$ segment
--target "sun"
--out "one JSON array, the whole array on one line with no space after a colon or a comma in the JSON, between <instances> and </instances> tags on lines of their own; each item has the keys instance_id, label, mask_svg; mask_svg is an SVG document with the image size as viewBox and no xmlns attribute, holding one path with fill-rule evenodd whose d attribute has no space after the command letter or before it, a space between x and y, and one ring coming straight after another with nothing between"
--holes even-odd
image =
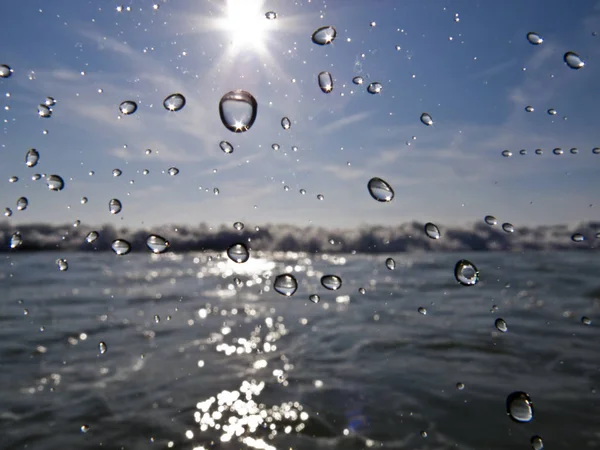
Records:
<instances>
[{"instance_id":1,"label":"sun","mask_svg":"<svg viewBox=\"0 0 600 450\"><path fill-rule=\"evenodd\" d=\"M231 44L230 51L234 53L254 52L264 56L267 51L267 41L276 26L276 20L269 20L265 15L266 11L263 9L263 0L227 0L224 10L224 17L217 19L217 28L225 33Z\"/></svg>"}]
</instances>

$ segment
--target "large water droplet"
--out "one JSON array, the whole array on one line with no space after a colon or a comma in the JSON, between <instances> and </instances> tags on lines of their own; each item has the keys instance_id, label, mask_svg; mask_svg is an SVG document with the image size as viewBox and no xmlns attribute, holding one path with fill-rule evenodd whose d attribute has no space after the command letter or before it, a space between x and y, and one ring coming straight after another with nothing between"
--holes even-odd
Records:
<instances>
[{"instance_id":1,"label":"large water droplet","mask_svg":"<svg viewBox=\"0 0 600 450\"><path fill-rule=\"evenodd\" d=\"M297 279L292 275L287 273L285 274L279 275L275 278L274 283L274 290L280 294L288 297L293 295L296 291L298 287Z\"/></svg>"},{"instance_id":2,"label":"large water droplet","mask_svg":"<svg viewBox=\"0 0 600 450\"><path fill-rule=\"evenodd\" d=\"M170 176L174 176L178 175L179 171L179 169L175 167L170 167L168 170L168 172Z\"/></svg>"},{"instance_id":3,"label":"large water droplet","mask_svg":"<svg viewBox=\"0 0 600 450\"><path fill-rule=\"evenodd\" d=\"M329 290L338 290L342 285L342 279L339 277L335 275L326 275L321 278L321 282L322 286Z\"/></svg>"},{"instance_id":4,"label":"large water droplet","mask_svg":"<svg viewBox=\"0 0 600 450\"><path fill-rule=\"evenodd\" d=\"M377 82L373 82L368 85L367 90L370 94L379 94L382 90L383 87L381 83Z\"/></svg>"},{"instance_id":5,"label":"large water droplet","mask_svg":"<svg viewBox=\"0 0 600 450\"><path fill-rule=\"evenodd\" d=\"M332 91L333 87L333 81L332 77L330 73L326 71L323 71L318 74L318 83L321 90L325 93L329 93Z\"/></svg>"},{"instance_id":6,"label":"large water droplet","mask_svg":"<svg viewBox=\"0 0 600 450\"><path fill-rule=\"evenodd\" d=\"M20 246L23 242L21 234L18 232L16 232L11 236L9 244L11 249L14 249Z\"/></svg>"},{"instance_id":7,"label":"large water droplet","mask_svg":"<svg viewBox=\"0 0 600 450\"><path fill-rule=\"evenodd\" d=\"M502 225L502 229L507 233L513 233L515 230L514 226L510 223L503 223Z\"/></svg>"},{"instance_id":8,"label":"large water droplet","mask_svg":"<svg viewBox=\"0 0 600 450\"><path fill-rule=\"evenodd\" d=\"M441 236L439 229L435 224L431 223L426 223L424 227L425 232L428 237L432 239L439 239Z\"/></svg>"},{"instance_id":9,"label":"large water droplet","mask_svg":"<svg viewBox=\"0 0 600 450\"><path fill-rule=\"evenodd\" d=\"M286 130L290 129L291 125L291 122L289 118L287 117L283 117L281 120L281 125L284 130Z\"/></svg>"},{"instance_id":10,"label":"large water droplet","mask_svg":"<svg viewBox=\"0 0 600 450\"><path fill-rule=\"evenodd\" d=\"M429 126L433 125L433 120L430 114L426 113L422 113L422 114L420 117L421 122L425 125Z\"/></svg>"},{"instance_id":11,"label":"large water droplet","mask_svg":"<svg viewBox=\"0 0 600 450\"><path fill-rule=\"evenodd\" d=\"M146 243L147 247L155 254L163 253L168 250L170 246L170 242L165 238L158 235L151 235L147 237Z\"/></svg>"},{"instance_id":12,"label":"large water droplet","mask_svg":"<svg viewBox=\"0 0 600 450\"><path fill-rule=\"evenodd\" d=\"M497 224L497 220L494 216L490 215L486 215L484 219L485 222L489 225L493 226Z\"/></svg>"},{"instance_id":13,"label":"large water droplet","mask_svg":"<svg viewBox=\"0 0 600 450\"><path fill-rule=\"evenodd\" d=\"M516 422L523 423L529 422L533 419L534 413L533 404L528 394L520 391L517 391L510 394L507 398L506 403L507 413L512 420Z\"/></svg>"},{"instance_id":14,"label":"large water droplet","mask_svg":"<svg viewBox=\"0 0 600 450\"><path fill-rule=\"evenodd\" d=\"M530 442L533 450L543 450L544 448L544 446L542 438L539 436L536 435L531 438Z\"/></svg>"},{"instance_id":15,"label":"large water droplet","mask_svg":"<svg viewBox=\"0 0 600 450\"><path fill-rule=\"evenodd\" d=\"M49 107L44 104L40 104L38 107L38 116L44 118L50 118L52 114L52 109L49 108Z\"/></svg>"},{"instance_id":16,"label":"large water droplet","mask_svg":"<svg viewBox=\"0 0 600 450\"><path fill-rule=\"evenodd\" d=\"M61 191L64 187L64 182L62 178L58 175L50 175L46 177L46 182L49 189L53 191Z\"/></svg>"},{"instance_id":17,"label":"large water droplet","mask_svg":"<svg viewBox=\"0 0 600 450\"><path fill-rule=\"evenodd\" d=\"M576 233L572 235L571 238L574 242L582 242L586 239L585 238L582 234L578 233Z\"/></svg>"},{"instance_id":18,"label":"large water droplet","mask_svg":"<svg viewBox=\"0 0 600 450\"><path fill-rule=\"evenodd\" d=\"M309 300L314 303L316 304L319 303L320 299L319 295L315 294L313 294L309 296Z\"/></svg>"},{"instance_id":19,"label":"large water droplet","mask_svg":"<svg viewBox=\"0 0 600 450\"><path fill-rule=\"evenodd\" d=\"M227 254L229 258L233 261L237 263L244 263L248 260L250 256L248 248L242 243L237 243L230 246L227 250Z\"/></svg>"},{"instance_id":20,"label":"large water droplet","mask_svg":"<svg viewBox=\"0 0 600 450\"><path fill-rule=\"evenodd\" d=\"M364 81L363 77L361 76L355 76L352 80L352 82L356 85L362 85Z\"/></svg>"},{"instance_id":21,"label":"large water droplet","mask_svg":"<svg viewBox=\"0 0 600 450\"><path fill-rule=\"evenodd\" d=\"M229 154L233 152L234 150L233 146L228 142L226 141L221 141L219 145L221 149L224 153Z\"/></svg>"},{"instance_id":22,"label":"large water droplet","mask_svg":"<svg viewBox=\"0 0 600 450\"><path fill-rule=\"evenodd\" d=\"M114 215L119 213L121 211L122 207L122 206L121 202L117 199L111 199L109 202L109 212Z\"/></svg>"},{"instance_id":23,"label":"large water droplet","mask_svg":"<svg viewBox=\"0 0 600 450\"><path fill-rule=\"evenodd\" d=\"M313 43L320 45L326 45L332 42L335 38L337 34L336 29L332 26L325 26L319 28L313 33L312 38Z\"/></svg>"},{"instance_id":24,"label":"large water droplet","mask_svg":"<svg viewBox=\"0 0 600 450\"><path fill-rule=\"evenodd\" d=\"M270 11L266 13L265 16L268 20L273 20L277 18L277 16L276 12L272 11Z\"/></svg>"},{"instance_id":25,"label":"large water droplet","mask_svg":"<svg viewBox=\"0 0 600 450\"><path fill-rule=\"evenodd\" d=\"M128 254L131 250L131 244L127 241L123 239L117 239L112 242L111 247L112 249L117 255L122 256Z\"/></svg>"},{"instance_id":26,"label":"large water droplet","mask_svg":"<svg viewBox=\"0 0 600 450\"><path fill-rule=\"evenodd\" d=\"M368 183L368 190L371 196L376 200L380 202L389 202L393 200L394 196L394 191L388 183L382 179L377 177L373 177Z\"/></svg>"},{"instance_id":27,"label":"large water droplet","mask_svg":"<svg viewBox=\"0 0 600 450\"><path fill-rule=\"evenodd\" d=\"M533 106L526 106L525 109L526 112L534 112L534 110L535 110Z\"/></svg>"},{"instance_id":28,"label":"large water droplet","mask_svg":"<svg viewBox=\"0 0 600 450\"><path fill-rule=\"evenodd\" d=\"M387 258L385 262L386 267L390 270L394 270L396 266L396 263L394 259L390 257L391 258Z\"/></svg>"},{"instance_id":29,"label":"large water droplet","mask_svg":"<svg viewBox=\"0 0 600 450\"><path fill-rule=\"evenodd\" d=\"M28 199L25 197L21 197L17 200L16 205L18 210L21 211L25 210L27 208L28 204Z\"/></svg>"},{"instance_id":30,"label":"large water droplet","mask_svg":"<svg viewBox=\"0 0 600 450\"><path fill-rule=\"evenodd\" d=\"M539 45L543 43L543 39L538 33L534 32L531 32L527 33L527 39L531 44L535 45Z\"/></svg>"},{"instance_id":31,"label":"large water droplet","mask_svg":"<svg viewBox=\"0 0 600 450\"><path fill-rule=\"evenodd\" d=\"M497 330L504 333L508 331L508 327L506 322L501 318L499 318L495 320L495 326Z\"/></svg>"},{"instance_id":32,"label":"large water droplet","mask_svg":"<svg viewBox=\"0 0 600 450\"><path fill-rule=\"evenodd\" d=\"M184 107L186 103L186 99L183 95L179 93L169 95L163 102L163 107L169 111L173 112L180 111Z\"/></svg>"},{"instance_id":33,"label":"large water droplet","mask_svg":"<svg viewBox=\"0 0 600 450\"><path fill-rule=\"evenodd\" d=\"M469 261L462 259L464 260L459 260L456 264L454 272L456 280L461 284L465 286L472 286L476 284L479 280L479 272L475 265Z\"/></svg>"},{"instance_id":34,"label":"large water droplet","mask_svg":"<svg viewBox=\"0 0 600 450\"><path fill-rule=\"evenodd\" d=\"M57 259L56 262L57 266L60 271L67 271L68 269L68 263L66 259L64 259L60 258L62 259Z\"/></svg>"},{"instance_id":35,"label":"large water droplet","mask_svg":"<svg viewBox=\"0 0 600 450\"><path fill-rule=\"evenodd\" d=\"M8 78L12 75L13 71L8 65L2 64L0 66L0 78Z\"/></svg>"},{"instance_id":36,"label":"large water droplet","mask_svg":"<svg viewBox=\"0 0 600 450\"><path fill-rule=\"evenodd\" d=\"M105 342L101 341L98 345L100 355L106 353L107 349L107 346Z\"/></svg>"},{"instance_id":37,"label":"large water droplet","mask_svg":"<svg viewBox=\"0 0 600 450\"><path fill-rule=\"evenodd\" d=\"M88 242L86 243L91 243L95 241L99 237L99 233L95 231L90 231L87 235L85 239Z\"/></svg>"},{"instance_id":38,"label":"large water droplet","mask_svg":"<svg viewBox=\"0 0 600 450\"><path fill-rule=\"evenodd\" d=\"M565 53L563 58L568 67L569 67L576 70L584 67L585 63L577 53L570 51L566 53Z\"/></svg>"},{"instance_id":39,"label":"large water droplet","mask_svg":"<svg viewBox=\"0 0 600 450\"><path fill-rule=\"evenodd\" d=\"M132 114L136 112L138 107L135 101L127 100L120 103L119 107L119 111L124 115L128 115Z\"/></svg>"},{"instance_id":40,"label":"large water droplet","mask_svg":"<svg viewBox=\"0 0 600 450\"><path fill-rule=\"evenodd\" d=\"M502 156L506 157L510 157L512 156L512 152L509 150L503 150L502 152Z\"/></svg>"},{"instance_id":41,"label":"large water droplet","mask_svg":"<svg viewBox=\"0 0 600 450\"><path fill-rule=\"evenodd\" d=\"M39 152L35 149L32 148L27 151L25 161L27 167L33 167L38 163L39 159Z\"/></svg>"},{"instance_id":42,"label":"large water droplet","mask_svg":"<svg viewBox=\"0 0 600 450\"><path fill-rule=\"evenodd\" d=\"M243 90L235 90L229 92L222 97L219 104L219 112L222 123L228 129L233 132L245 132L251 128L257 116L257 103L254 97L249 93Z\"/></svg>"}]
</instances>

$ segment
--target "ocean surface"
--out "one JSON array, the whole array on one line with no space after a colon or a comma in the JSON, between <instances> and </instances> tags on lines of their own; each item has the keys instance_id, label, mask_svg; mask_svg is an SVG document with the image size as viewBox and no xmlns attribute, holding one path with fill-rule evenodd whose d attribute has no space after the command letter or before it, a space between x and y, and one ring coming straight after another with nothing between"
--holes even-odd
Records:
<instances>
[{"instance_id":1,"label":"ocean surface","mask_svg":"<svg viewBox=\"0 0 600 450\"><path fill-rule=\"evenodd\" d=\"M0 267L0 447L4 449L210 449L529 449L532 436L541 436L546 449L600 448L600 261L594 252L539 253L429 253L368 256L288 253L253 253L247 263L235 264L221 254L194 253L155 255L145 254L18 252L4 255ZM533 421L518 424L507 415L506 398L515 390L528 393L534 405ZM454 266L459 259L470 259L482 273L476 286L462 286L454 279ZM291 298L273 291L275 275L293 272L300 286ZM344 282L338 291L328 291L319 282L324 274L337 274ZM59 272L55 260L66 258L69 270ZM495 328L498 317L507 323L506 333ZM386 257L395 258L396 270L386 269ZM309 301L311 293L320 295L319 303Z\"/></svg>"}]
</instances>

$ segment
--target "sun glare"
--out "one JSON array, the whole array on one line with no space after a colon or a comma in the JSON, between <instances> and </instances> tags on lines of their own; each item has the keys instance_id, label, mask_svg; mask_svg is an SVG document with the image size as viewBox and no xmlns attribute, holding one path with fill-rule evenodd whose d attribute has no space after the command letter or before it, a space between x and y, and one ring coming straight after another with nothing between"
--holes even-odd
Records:
<instances>
[{"instance_id":1,"label":"sun glare","mask_svg":"<svg viewBox=\"0 0 600 450\"><path fill-rule=\"evenodd\" d=\"M270 30L274 25L274 21L266 19L262 0L227 0L225 11L225 17L219 20L219 26L227 35L232 47L232 52L253 51L260 54L266 53L266 42Z\"/></svg>"}]
</instances>

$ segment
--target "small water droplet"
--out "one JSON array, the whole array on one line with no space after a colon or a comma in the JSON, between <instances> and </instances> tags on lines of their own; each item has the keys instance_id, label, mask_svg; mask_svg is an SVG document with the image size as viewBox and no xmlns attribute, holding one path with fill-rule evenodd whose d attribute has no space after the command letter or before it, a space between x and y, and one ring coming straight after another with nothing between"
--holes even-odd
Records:
<instances>
[{"instance_id":1,"label":"small water droplet","mask_svg":"<svg viewBox=\"0 0 600 450\"><path fill-rule=\"evenodd\" d=\"M81 223L81 221L79 220L75 220L73 224L73 227L78 228Z\"/></svg>"},{"instance_id":2,"label":"small water droplet","mask_svg":"<svg viewBox=\"0 0 600 450\"><path fill-rule=\"evenodd\" d=\"M62 178L58 175L50 175L46 177L46 182L49 189L53 191L61 191L64 187L64 182Z\"/></svg>"},{"instance_id":3,"label":"small water droplet","mask_svg":"<svg viewBox=\"0 0 600 450\"><path fill-rule=\"evenodd\" d=\"M342 285L342 279L339 277L335 275L326 275L321 278L321 282L322 286L329 290L338 290Z\"/></svg>"},{"instance_id":4,"label":"small water droplet","mask_svg":"<svg viewBox=\"0 0 600 450\"><path fill-rule=\"evenodd\" d=\"M27 167L33 167L37 165L40 156L38 151L37 150L32 148L27 151L25 161Z\"/></svg>"},{"instance_id":5,"label":"small water droplet","mask_svg":"<svg viewBox=\"0 0 600 450\"><path fill-rule=\"evenodd\" d=\"M8 181L10 182L8 183L14 183L18 181L20 179L16 176L11 176Z\"/></svg>"},{"instance_id":6,"label":"small water droplet","mask_svg":"<svg viewBox=\"0 0 600 450\"><path fill-rule=\"evenodd\" d=\"M358 291L361 295L365 295L366 294L366 290L362 287L361 286L358 290Z\"/></svg>"},{"instance_id":7,"label":"small water droplet","mask_svg":"<svg viewBox=\"0 0 600 450\"><path fill-rule=\"evenodd\" d=\"M499 318L495 320L495 326L497 330L504 333L508 331L507 323L501 318Z\"/></svg>"},{"instance_id":8,"label":"small water droplet","mask_svg":"<svg viewBox=\"0 0 600 450\"><path fill-rule=\"evenodd\" d=\"M435 224L431 223L426 223L424 227L425 232L428 237L435 240L440 239L441 235L439 229Z\"/></svg>"},{"instance_id":9,"label":"small water droplet","mask_svg":"<svg viewBox=\"0 0 600 450\"><path fill-rule=\"evenodd\" d=\"M154 315L154 322L158 324L158 322L159 324L161 320L159 315Z\"/></svg>"},{"instance_id":10,"label":"small water droplet","mask_svg":"<svg viewBox=\"0 0 600 450\"><path fill-rule=\"evenodd\" d=\"M32 176L32 180L35 181L36 181L42 178L42 175L38 173L37 173L33 175Z\"/></svg>"},{"instance_id":11,"label":"small water droplet","mask_svg":"<svg viewBox=\"0 0 600 450\"><path fill-rule=\"evenodd\" d=\"M115 199L114 198L109 201L109 212L114 215L119 213L122 209L122 205L120 201L121 200Z\"/></svg>"},{"instance_id":12,"label":"small water droplet","mask_svg":"<svg viewBox=\"0 0 600 450\"><path fill-rule=\"evenodd\" d=\"M306 195L306 190L304 189L300 189L299 192L301 195Z\"/></svg>"},{"instance_id":13,"label":"small water droplet","mask_svg":"<svg viewBox=\"0 0 600 450\"><path fill-rule=\"evenodd\" d=\"M245 225L241 222L236 222L233 224L234 230L235 228L238 232L239 231L243 230L244 226Z\"/></svg>"},{"instance_id":14,"label":"small water droplet","mask_svg":"<svg viewBox=\"0 0 600 450\"><path fill-rule=\"evenodd\" d=\"M577 53L570 51L566 53L565 53L563 58L568 67L569 67L576 70L580 69L584 67L585 63Z\"/></svg>"},{"instance_id":15,"label":"small water droplet","mask_svg":"<svg viewBox=\"0 0 600 450\"><path fill-rule=\"evenodd\" d=\"M271 144L273 145L271 146L274 151L278 151L280 149L280 145L276 143L273 143L275 144Z\"/></svg>"},{"instance_id":16,"label":"small water droplet","mask_svg":"<svg viewBox=\"0 0 600 450\"><path fill-rule=\"evenodd\" d=\"M283 117L281 120L281 125L284 130L286 130L290 129L291 125L291 122L289 118L287 117Z\"/></svg>"},{"instance_id":17,"label":"small water droplet","mask_svg":"<svg viewBox=\"0 0 600 450\"><path fill-rule=\"evenodd\" d=\"M119 107L119 111L124 115L130 115L136 112L138 107L135 101L127 100L120 103Z\"/></svg>"},{"instance_id":18,"label":"small water droplet","mask_svg":"<svg viewBox=\"0 0 600 450\"><path fill-rule=\"evenodd\" d=\"M598 147L596 147L592 149L592 153L595 154L600 154L600 148Z\"/></svg>"},{"instance_id":19,"label":"small water droplet","mask_svg":"<svg viewBox=\"0 0 600 450\"><path fill-rule=\"evenodd\" d=\"M543 150L541 149L536 149L535 152L536 155L541 155L543 154Z\"/></svg>"},{"instance_id":20,"label":"small water droplet","mask_svg":"<svg viewBox=\"0 0 600 450\"><path fill-rule=\"evenodd\" d=\"M493 226L497 224L497 220L494 216L490 215L486 215L484 219L485 222L489 225Z\"/></svg>"},{"instance_id":21,"label":"small water droplet","mask_svg":"<svg viewBox=\"0 0 600 450\"><path fill-rule=\"evenodd\" d=\"M112 249L117 255L122 256L128 254L131 250L131 244L127 241L123 239L117 239L112 242L111 247Z\"/></svg>"},{"instance_id":22,"label":"small water droplet","mask_svg":"<svg viewBox=\"0 0 600 450\"><path fill-rule=\"evenodd\" d=\"M532 437L531 438L530 442L533 450L543 450L544 448L544 446L542 438L539 436L536 435Z\"/></svg>"},{"instance_id":23,"label":"small water droplet","mask_svg":"<svg viewBox=\"0 0 600 450\"><path fill-rule=\"evenodd\" d=\"M534 32L531 32L527 33L527 39L531 44L535 45L539 45L543 43L543 39L538 33Z\"/></svg>"},{"instance_id":24,"label":"small water droplet","mask_svg":"<svg viewBox=\"0 0 600 450\"><path fill-rule=\"evenodd\" d=\"M424 125L429 126L433 125L433 120L430 114L426 113L422 113L420 117L420 120Z\"/></svg>"},{"instance_id":25,"label":"small water droplet","mask_svg":"<svg viewBox=\"0 0 600 450\"><path fill-rule=\"evenodd\" d=\"M387 258L385 262L386 267L390 270L395 270L396 266L396 263L394 259L390 257L391 258Z\"/></svg>"},{"instance_id":26,"label":"small water droplet","mask_svg":"<svg viewBox=\"0 0 600 450\"><path fill-rule=\"evenodd\" d=\"M221 141L219 145L221 149L224 153L229 154L233 152L234 150L233 146L228 142L226 141Z\"/></svg>"},{"instance_id":27,"label":"small water droplet","mask_svg":"<svg viewBox=\"0 0 600 450\"><path fill-rule=\"evenodd\" d=\"M319 295L315 294L313 294L309 296L309 300L314 303L316 304L319 303L320 299Z\"/></svg>"},{"instance_id":28,"label":"small water droplet","mask_svg":"<svg viewBox=\"0 0 600 450\"><path fill-rule=\"evenodd\" d=\"M23 242L21 234L18 232L16 232L11 236L9 244L11 249L14 249L20 246Z\"/></svg>"},{"instance_id":29,"label":"small water droplet","mask_svg":"<svg viewBox=\"0 0 600 450\"><path fill-rule=\"evenodd\" d=\"M502 229L507 233L513 233L515 230L514 226L510 223L507 222L502 224Z\"/></svg>"},{"instance_id":30,"label":"small water droplet","mask_svg":"<svg viewBox=\"0 0 600 450\"><path fill-rule=\"evenodd\" d=\"M319 201L323 201L324 200L324 196L321 194L319 194L318 193L317 198Z\"/></svg>"},{"instance_id":31,"label":"small water droplet","mask_svg":"<svg viewBox=\"0 0 600 450\"><path fill-rule=\"evenodd\" d=\"M179 111L184 107L186 103L186 99L181 93L175 93L170 95L164 99L163 104L164 108L170 111L175 112Z\"/></svg>"},{"instance_id":32,"label":"small water droplet","mask_svg":"<svg viewBox=\"0 0 600 450\"><path fill-rule=\"evenodd\" d=\"M535 110L533 106L526 106L525 109L526 112L534 112Z\"/></svg>"},{"instance_id":33,"label":"small water droplet","mask_svg":"<svg viewBox=\"0 0 600 450\"><path fill-rule=\"evenodd\" d=\"M588 326L592 324L592 322L590 318L586 316L583 316L581 319L582 324Z\"/></svg>"},{"instance_id":34,"label":"small water droplet","mask_svg":"<svg viewBox=\"0 0 600 450\"><path fill-rule=\"evenodd\" d=\"M66 259L57 259L56 262L56 264L59 270L62 271L67 271L68 269L68 263Z\"/></svg>"},{"instance_id":35,"label":"small water droplet","mask_svg":"<svg viewBox=\"0 0 600 450\"><path fill-rule=\"evenodd\" d=\"M220 193L219 189L215 187L213 190L213 194L216 196L220 194Z\"/></svg>"},{"instance_id":36,"label":"small water droplet","mask_svg":"<svg viewBox=\"0 0 600 450\"><path fill-rule=\"evenodd\" d=\"M361 76L355 76L352 80L352 82L356 85L362 85L364 81L363 77Z\"/></svg>"},{"instance_id":37,"label":"small water droplet","mask_svg":"<svg viewBox=\"0 0 600 450\"><path fill-rule=\"evenodd\" d=\"M418 310L419 313L426 316L427 312L426 308L422 307L419 307Z\"/></svg>"},{"instance_id":38,"label":"small water droplet","mask_svg":"<svg viewBox=\"0 0 600 450\"><path fill-rule=\"evenodd\" d=\"M86 197L82 197L80 202L82 203L80 204L86 204L88 202L88 198Z\"/></svg>"},{"instance_id":39,"label":"small water droplet","mask_svg":"<svg viewBox=\"0 0 600 450\"><path fill-rule=\"evenodd\" d=\"M528 152L524 149L521 149L519 153L521 154L519 155L526 155L527 153Z\"/></svg>"},{"instance_id":40,"label":"small water droplet","mask_svg":"<svg viewBox=\"0 0 600 450\"><path fill-rule=\"evenodd\" d=\"M377 22L374 21L370 22L370 27L376 27L376 23Z\"/></svg>"},{"instance_id":41,"label":"small water droplet","mask_svg":"<svg viewBox=\"0 0 600 450\"><path fill-rule=\"evenodd\" d=\"M49 107L56 105L56 101L53 97L49 96L45 98L44 104Z\"/></svg>"},{"instance_id":42,"label":"small water droplet","mask_svg":"<svg viewBox=\"0 0 600 450\"><path fill-rule=\"evenodd\" d=\"M12 75L13 71L8 65L2 64L0 66L0 78L8 78Z\"/></svg>"},{"instance_id":43,"label":"small water droplet","mask_svg":"<svg viewBox=\"0 0 600 450\"><path fill-rule=\"evenodd\" d=\"M563 149L559 148L554 148L553 150L553 154L558 155L559 155L559 156L564 154L564 153Z\"/></svg>"},{"instance_id":44,"label":"small water droplet","mask_svg":"<svg viewBox=\"0 0 600 450\"><path fill-rule=\"evenodd\" d=\"M170 242L165 238L158 235L148 235L146 242L147 247L155 254L160 254L166 252L170 246Z\"/></svg>"},{"instance_id":45,"label":"small water droplet","mask_svg":"<svg viewBox=\"0 0 600 450\"><path fill-rule=\"evenodd\" d=\"M395 50L397 51L401 51L401 46L399 45L395 45Z\"/></svg>"},{"instance_id":46,"label":"small water droplet","mask_svg":"<svg viewBox=\"0 0 600 450\"><path fill-rule=\"evenodd\" d=\"M113 177L117 177L121 176L122 172L120 169L116 168L114 169L113 169L112 173Z\"/></svg>"},{"instance_id":47,"label":"small water droplet","mask_svg":"<svg viewBox=\"0 0 600 450\"><path fill-rule=\"evenodd\" d=\"M512 152L509 150L503 150L502 152L502 156L506 157L510 157L512 156Z\"/></svg>"},{"instance_id":48,"label":"small water droplet","mask_svg":"<svg viewBox=\"0 0 600 450\"><path fill-rule=\"evenodd\" d=\"M231 131L236 133L248 131L253 125L257 115L257 104L256 100L249 92L242 90L235 90L229 92L222 97L219 103L219 112L221 120L224 126Z\"/></svg>"},{"instance_id":49,"label":"small water droplet","mask_svg":"<svg viewBox=\"0 0 600 450\"><path fill-rule=\"evenodd\" d=\"M16 201L17 210L22 211L26 209L28 205L28 199L25 197L21 197Z\"/></svg>"},{"instance_id":50,"label":"small water droplet","mask_svg":"<svg viewBox=\"0 0 600 450\"><path fill-rule=\"evenodd\" d=\"M47 106L43 104L40 104L38 107L38 116L44 118L50 118L52 114L52 109Z\"/></svg>"},{"instance_id":51,"label":"small water droplet","mask_svg":"<svg viewBox=\"0 0 600 450\"><path fill-rule=\"evenodd\" d=\"M273 11L270 11L266 13L265 16L268 20L273 20L277 18L277 13Z\"/></svg>"},{"instance_id":52,"label":"small water droplet","mask_svg":"<svg viewBox=\"0 0 600 450\"><path fill-rule=\"evenodd\" d=\"M459 390L464 390L465 386L464 383L460 382L456 383L456 389Z\"/></svg>"},{"instance_id":53,"label":"small water droplet","mask_svg":"<svg viewBox=\"0 0 600 450\"><path fill-rule=\"evenodd\" d=\"M107 350L107 346L105 342L104 341L100 341L98 345L99 353L101 354L105 354Z\"/></svg>"},{"instance_id":54,"label":"small water droplet","mask_svg":"<svg viewBox=\"0 0 600 450\"><path fill-rule=\"evenodd\" d=\"M168 170L169 175L171 176L175 176L179 173L179 169L175 167L170 167Z\"/></svg>"},{"instance_id":55,"label":"small water droplet","mask_svg":"<svg viewBox=\"0 0 600 450\"><path fill-rule=\"evenodd\" d=\"M296 278L292 275L287 273L285 274L279 275L275 278L274 283L274 290L280 294L288 297L293 295L297 291L298 285Z\"/></svg>"},{"instance_id":56,"label":"small water droplet","mask_svg":"<svg viewBox=\"0 0 600 450\"><path fill-rule=\"evenodd\" d=\"M461 284L465 286L472 286L478 283L479 279L479 272L475 265L469 261L464 259L460 260L456 263L454 272L456 280Z\"/></svg>"},{"instance_id":57,"label":"small water droplet","mask_svg":"<svg viewBox=\"0 0 600 450\"><path fill-rule=\"evenodd\" d=\"M99 233L95 231L90 231L87 235L85 239L88 242L86 243L91 243L95 241L99 237Z\"/></svg>"},{"instance_id":58,"label":"small water droplet","mask_svg":"<svg viewBox=\"0 0 600 450\"><path fill-rule=\"evenodd\" d=\"M368 85L367 90L370 94L378 94L382 91L383 87L381 83L377 82L373 82Z\"/></svg>"},{"instance_id":59,"label":"small water droplet","mask_svg":"<svg viewBox=\"0 0 600 450\"><path fill-rule=\"evenodd\" d=\"M529 422L533 419L534 413L533 404L528 394L520 391L517 391L510 394L507 398L506 403L507 413L512 420L519 423L524 423Z\"/></svg>"},{"instance_id":60,"label":"small water droplet","mask_svg":"<svg viewBox=\"0 0 600 450\"><path fill-rule=\"evenodd\" d=\"M421 437L426 438L428 437L428 433L424 430L420 431L420 433Z\"/></svg>"},{"instance_id":61,"label":"small water droplet","mask_svg":"<svg viewBox=\"0 0 600 450\"><path fill-rule=\"evenodd\" d=\"M576 148L571 148L570 151L571 154L578 154L579 152L580 151Z\"/></svg>"},{"instance_id":62,"label":"small water droplet","mask_svg":"<svg viewBox=\"0 0 600 450\"><path fill-rule=\"evenodd\" d=\"M557 111L555 109L551 108L547 110L547 113L550 115L556 115L557 113Z\"/></svg>"},{"instance_id":63,"label":"small water droplet","mask_svg":"<svg viewBox=\"0 0 600 450\"><path fill-rule=\"evenodd\" d=\"M84 424L82 426L81 424L80 431L83 433L87 433L89 431L90 427L88 425Z\"/></svg>"},{"instance_id":64,"label":"small water droplet","mask_svg":"<svg viewBox=\"0 0 600 450\"><path fill-rule=\"evenodd\" d=\"M582 234L578 233L576 233L572 235L571 238L574 242L582 242L586 239L585 238Z\"/></svg>"},{"instance_id":65,"label":"small water droplet","mask_svg":"<svg viewBox=\"0 0 600 450\"><path fill-rule=\"evenodd\" d=\"M331 75L330 72L324 71L323 71L318 74L318 83L320 88L322 92L326 93L330 93L333 89L333 80Z\"/></svg>"},{"instance_id":66,"label":"small water droplet","mask_svg":"<svg viewBox=\"0 0 600 450\"><path fill-rule=\"evenodd\" d=\"M394 191L390 185L387 182L380 178L374 177L368 183L368 190L372 198L380 202L389 202L393 200L394 196Z\"/></svg>"},{"instance_id":67,"label":"small water droplet","mask_svg":"<svg viewBox=\"0 0 600 450\"><path fill-rule=\"evenodd\" d=\"M325 26L317 29L312 35L312 42L318 45L326 45L331 43L335 39L337 34L336 29L332 26Z\"/></svg>"},{"instance_id":68,"label":"small water droplet","mask_svg":"<svg viewBox=\"0 0 600 450\"><path fill-rule=\"evenodd\" d=\"M3 213L5 217L11 217L12 215L12 210L9 208L7 207L5 208Z\"/></svg>"},{"instance_id":69,"label":"small water droplet","mask_svg":"<svg viewBox=\"0 0 600 450\"><path fill-rule=\"evenodd\" d=\"M234 262L239 263L244 263L248 260L250 256L249 251L245 244L241 243L237 243L230 246L227 250L227 254L230 259Z\"/></svg>"}]
</instances>

